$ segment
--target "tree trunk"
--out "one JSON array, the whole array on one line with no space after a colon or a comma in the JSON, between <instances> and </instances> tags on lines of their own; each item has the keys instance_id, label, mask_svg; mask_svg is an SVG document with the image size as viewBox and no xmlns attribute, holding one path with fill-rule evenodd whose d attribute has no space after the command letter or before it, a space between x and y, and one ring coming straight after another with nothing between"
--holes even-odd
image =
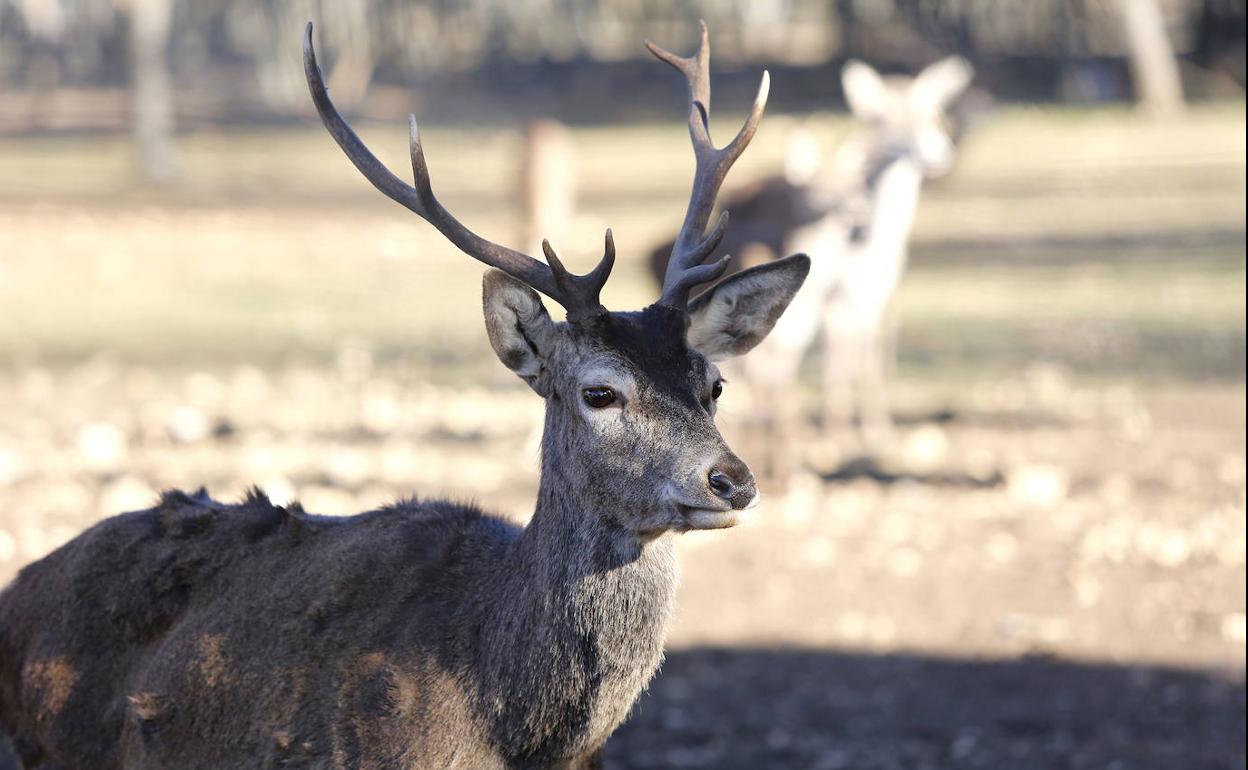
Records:
<instances>
[{"instance_id":1,"label":"tree trunk","mask_svg":"<svg viewBox=\"0 0 1248 770\"><path fill-rule=\"evenodd\" d=\"M1178 64L1166 31L1160 0L1119 0L1132 72L1138 99L1147 110L1156 116L1175 115L1183 110L1184 102Z\"/></svg>"},{"instance_id":2,"label":"tree trunk","mask_svg":"<svg viewBox=\"0 0 1248 770\"><path fill-rule=\"evenodd\" d=\"M171 182L177 176L177 161L174 137L174 110L168 52L172 12L172 0L131 0L130 28L131 62L132 131L137 153L138 171L145 182L160 184Z\"/></svg>"}]
</instances>

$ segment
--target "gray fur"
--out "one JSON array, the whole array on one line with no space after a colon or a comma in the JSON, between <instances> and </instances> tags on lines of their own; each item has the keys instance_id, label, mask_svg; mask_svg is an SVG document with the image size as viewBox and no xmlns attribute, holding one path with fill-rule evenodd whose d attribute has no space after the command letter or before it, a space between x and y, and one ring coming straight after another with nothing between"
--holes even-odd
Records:
<instances>
[{"instance_id":1,"label":"gray fur","mask_svg":"<svg viewBox=\"0 0 1248 770\"><path fill-rule=\"evenodd\" d=\"M694 300L689 306L690 326L686 334L689 344L712 360L722 360L743 355L764 340L788 306L809 273L811 261L805 255L797 254L775 262L757 266L732 275Z\"/></svg>"},{"instance_id":2,"label":"gray fur","mask_svg":"<svg viewBox=\"0 0 1248 770\"><path fill-rule=\"evenodd\" d=\"M12 736L25 766L76 770L273 767L334 768L600 768L601 749L658 668L677 578L673 533L729 524L756 499L750 471L728 449L713 423L715 366L685 342L686 315L661 305L567 324L552 321L531 288L494 271L485 278L486 329L500 358L547 400L539 495L532 521L523 529L464 505L416 500L351 517L329 519L274 505L257 492L236 506L213 501L205 494L167 493L156 508L106 519L23 571L0 595L0 726ZM733 292L738 313L778 313L800 285L800 260L712 291ZM621 394L621 405L594 410L580 396L587 386L610 386ZM718 470L737 484L731 497L713 495L707 475ZM757 332L760 323L726 313L726 324Z\"/></svg>"}]
</instances>

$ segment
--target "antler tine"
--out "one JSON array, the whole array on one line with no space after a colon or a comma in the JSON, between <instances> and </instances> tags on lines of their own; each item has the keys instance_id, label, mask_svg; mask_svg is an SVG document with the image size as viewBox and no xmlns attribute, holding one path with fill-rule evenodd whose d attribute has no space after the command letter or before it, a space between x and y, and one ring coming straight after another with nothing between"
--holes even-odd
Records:
<instances>
[{"instance_id":1,"label":"antler tine","mask_svg":"<svg viewBox=\"0 0 1248 770\"><path fill-rule=\"evenodd\" d=\"M409 116L409 143L415 186L406 184L386 168L344 120L331 101L316 59L312 38L313 24L308 22L304 37L304 62L305 74L314 103L325 127L350 160L366 179L385 195L429 222L455 246L471 257L507 273L558 302L568 310L570 319L575 315L579 318L604 310L598 302L598 295L615 259L608 232L609 252L592 272L585 276L575 276L566 271L556 257L547 265L525 254L489 241L470 231L443 207L433 193L417 123L414 116ZM547 250L548 257L553 257L553 251Z\"/></svg>"},{"instance_id":2,"label":"antler tine","mask_svg":"<svg viewBox=\"0 0 1248 770\"><path fill-rule=\"evenodd\" d=\"M562 295L569 298L573 303L561 302L567 310L568 321L580 321L604 312L600 299L600 293L610 274L615 262L615 249L612 232L608 227L605 237L604 255L594 270L585 275L576 275L568 272L547 239L542 241L543 252L552 271L556 285Z\"/></svg>"},{"instance_id":3,"label":"antler tine","mask_svg":"<svg viewBox=\"0 0 1248 770\"><path fill-rule=\"evenodd\" d=\"M751 112L734 138L722 148L715 148L709 133L710 86L709 65L710 49L707 28L703 20L699 47L692 57L677 56L647 41L646 46L655 56L679 71L687 81L690 102L689 130L696 161L694 180L689 206L669 261L659 303L684 310L691 287L717 278L728 267L727 257L709 265L701 264L718 244L728 220L726 211L709 234L704 235L719 190L730 168L754 136L762 116L769 91L769 74L764 71Z\"/></svg>"}]
</instances>

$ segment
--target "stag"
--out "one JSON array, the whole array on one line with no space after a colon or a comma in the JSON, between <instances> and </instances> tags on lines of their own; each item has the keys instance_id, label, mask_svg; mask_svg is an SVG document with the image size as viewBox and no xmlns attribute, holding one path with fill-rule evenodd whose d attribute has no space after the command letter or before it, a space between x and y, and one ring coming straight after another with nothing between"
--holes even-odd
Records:
<instances>
[{"instance_id":1,"label":"stag","mask_svg":"<svg viewBox=\"0 0 1248 770\"><path fill-rule=\"evenodd\" d=\"M607 311L599 298L616 256L609 229L601 261L585 276L568 272L547 242L544 262L475 235L434 197L416 120L409 122L414 186L399 180L365 146L330 102L315 56L310 23L304 37L305 75L322 122L350 160L376 188L433 225L458 249L491 267L484 277L483 304L487 336L501 361L546 401L540 485L532 520L522 528L472 507L439 500L412 500L347 518L322 517L251 494L242 504L220 504L203 493L167 492L155 508L108 518L25 570L0 595L0 716L27 768L221 768L293 766L335 768L588 768L600 766L602 748L659 666L677 578L673 543L676 533L730 527L760 500L752 472L728 447L713 423L721 384L716 362L744 353L762 340L804 281L810 261L801 254L731 276L691 301L690 288L721 276L728 261L703 264L723 235L727 217L706 232L718 189L759 125L768 89L766 73L749 116L731 143L716 149L709 136L709 46L704 25L698 51L689 59L646 45L686 79L696 173L688 210L657 302L636 312ZM566 322L552 320L538 292L565 308Z\"/></svg>"},{"instance_id":2,"label":"stag","mask_svg":"<svg viewBox=\"0 0 1248 770\"><path fill-rule=\"evenodd\" d=\"M821 334L823 345L823 421L826 429L847 418L856 423L861 445L875 450L886 447L892 434L892 418L887 396L887 373L892 357L891 303L907 263L907 247L924 180L944 175L952 166L956 149L945 112L971 81L971 69L961 58L951 57L931 65L915 77L882 77L864 62L849 62L841 75L850 110L866 127L842 146L831 164L820 164L809 140L794 143L784 175L762 179L729 197L724 206L733 211L733 225L714 254L731 253L734 268L775 259L788 250L810 253L814 259L806 287L756 353L736 367L754 397L749 426L763 456L763 475L782 486L795 459L790 456L800 421L796 382L800 364ZM669 247L663 245L650 255L653 274L664 275Z\"/></svg>"}]
</instances>

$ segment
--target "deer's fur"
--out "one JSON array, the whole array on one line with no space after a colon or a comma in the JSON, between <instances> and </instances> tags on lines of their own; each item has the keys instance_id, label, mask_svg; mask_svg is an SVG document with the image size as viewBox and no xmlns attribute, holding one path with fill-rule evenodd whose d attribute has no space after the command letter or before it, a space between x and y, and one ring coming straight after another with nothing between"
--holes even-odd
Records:
<instances>
[{"instance_id":1,"label":"deer's fur","mask_svg":"<svg viewBox=\"0 0 1248 770\"><path fill-rule=\"evenodd\" d=\"M256 492L239 504L220 504L204 494L165 493L157 507L104 520L25 570L0 594L0 726L12 736L25 767L65 770L184 770L251 767L528 769L599 767L604 744L659 666L677 578L672 540L681 532L730 527L759 501L751 471L728 448L714 424L719 361L747 352L766 335L804 281L810 262L801 254L734 275L690 303L675 278L660 301L638 312L609 312L595 302L614 251L588 276L570 276L547 246L548 265L487 242L459 225L433 197L415 129L412 148L418 187L406 187L375 160L329 103L312 51L310 25L304 47L311 88L327 127L371 182L458 240L472 256L529 279L491 269L483 280L486 330L497 357L546 401L539 492L533 516L524 528L451 501L412 501L351 517L327 518L275 505ZM551 320L533 283L569 309L569 322ZM719 185L698 185L690 209L708 213ZM691 81L707 68L705 30L699 55L688 64ZM687 233L704 228L706 219L692 216ZM724 174L731 161L708 155ZM614 397L605 403L590 395L605 390Z\"/></svg>"},{"instance_id":2,"label":"deer's fur","mask_svg":"<svg viewBox=\"0 0 1248 770\"><path fill-rule=\"evenodd\" d=\"M809 136L800 132L792 143L784 175L760 180L725 199L724 207L733 211L732 223L716 254L732 254L734 266L749 267L796 249L812 256L812 268L806 286L756 353L734 370L754 394L749 426L764 456L765 476L782 485L793 460L791 453L799 414L796 381L800 363L819 337L823 343L824 422L831 425L847 406L858 422L864 445L877 448L888 441L892 423L887 398L886 371L891 360L890 304L905 268L908 244L924 179L946 173L952 165L955 149L945 122L945 110L970 82L971 70L960 58L946 58L913 77L883 77L861 62L850 62L843 71L843 86L852 111L865 125L825 164ZM661 276L670 244L652 252L652 273Z\"/></svg>"},{"instance_id":3,"label":"deer's fur","mask_svg":"<svg viewBox=\"0 0 1248 770\"><path fill-rule=\"evenodd\" d=\"M729 278L689 323L688 338L703 340L703 352L686 345L685 315L658 305L637 313L613 313L587 325L552 322L533 291L498 271L486 276L486 324L499 357L547 400L540 492L532 521L522 529L464 504L412 501L346 519L322 517L274 505L256 493L237 506L214 502L204 494L167 493L156 508L107 519L23 571L0 597L0 714L31 768L43 761L67 768L212 768L249 766L526 768L587 767L657 668L677 577L672 533L731 524L755 494L749 482L731 508L716 512L704 486L708 466L739 463L715 430L709 389L719 375L710 359L742 352L759 339L801 283L806 265L798 259ZM585 384L605 382L629 395L626 407L606 414L588 409L577 394ZM712 310L714 297L743 311Z\"/></svg>"}]
</instances>

